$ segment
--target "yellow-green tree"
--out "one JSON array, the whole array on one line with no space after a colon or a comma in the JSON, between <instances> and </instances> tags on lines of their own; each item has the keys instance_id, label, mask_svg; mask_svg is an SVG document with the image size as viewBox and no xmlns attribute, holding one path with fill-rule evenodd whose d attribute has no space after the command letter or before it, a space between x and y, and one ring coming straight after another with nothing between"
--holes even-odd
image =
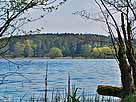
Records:
<instances>
[{"instance_id":1,"label":"yellow-green tree","mask_svg":"<svg viewBox=\"0 0 136 102\"><path fill-rule=\"evenodd\" d=\"M50 58L63 57L62 50L56 47L52 47L49 51L49 56Z\"/></svg>"},{"instance_id":2,"label":"yellow-green tree","mask_svg":"<svg viewBox=\"0 0 136 102\"><path fill-rule=\"evenodd\" d=\"M114 51L115 50L111 47L105 46L103 47L101 47L93 48L92 52L94 56L94 57L98 57L98 56L102 58L113 57Z\"/></svg>"},{"instance_id":3,"label":"yellow-green tree","mask_svg":"<svg viewBox=\"0 0 136 102\"><path fill-rule=\"evenodd\" d=\"M29 57L33 55L32 43L33 42L29 40L25 40L24 43L24 57Z\"/></svg>"},{"instance_id":4,"label":"yellow-green tree","mask_svg":"<svg viewBox=\"0 0 136 102\"><path fill-rule=\"evenodd\" d=\"M96 57L97 58L100 54L100 49L95 47L96 48L93 48L92 52L94 57Z\"/></svg>"}]
</instances>

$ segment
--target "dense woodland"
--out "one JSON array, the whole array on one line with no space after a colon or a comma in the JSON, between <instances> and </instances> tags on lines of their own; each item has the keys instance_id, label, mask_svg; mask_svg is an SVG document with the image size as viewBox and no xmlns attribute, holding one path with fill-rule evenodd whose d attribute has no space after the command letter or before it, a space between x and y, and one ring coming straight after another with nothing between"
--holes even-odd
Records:
<instances>
[{"instance_id":1,"label":"dense woodland","mask_svg":"<svg viewBox=\"0 0 136 102\"><path fill-rule=\"evenodd\" d=\"M105 36L101 35L93 34L83 34L65 33L59 33L51 34L53 33L48 33L46 34L38 34L28 35L18 36L14 36L9 39L10 38L5 38L1 39L1 48L2 46L2 45L7 44L6 46L7 46L6 48L4 47L3 51L7 49L8 49L5 54L5 56L10 57L48 57L52 58L61 57L70 57L74 58L75 57L94 58L113 58L113 55L112 55L114 52L112 47L111 46L110 37ZM8 44L7 43L8 41Z\"/></svg>"}]
</instances>

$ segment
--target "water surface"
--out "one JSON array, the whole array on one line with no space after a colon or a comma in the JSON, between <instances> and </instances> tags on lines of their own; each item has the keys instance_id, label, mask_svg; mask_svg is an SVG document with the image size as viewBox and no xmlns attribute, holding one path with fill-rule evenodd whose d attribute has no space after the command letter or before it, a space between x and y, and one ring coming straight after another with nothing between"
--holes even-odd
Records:
<instances>
[{"instance_id":1,"label":"water surface","mask_svg":"<svg viewBox=\"0 0 136 102\"><path fill-rule=\"evenodd\" d=\"M16 96L16 95L20 96L25 94L40 93L44 92L44 88L45 76L47 64L48 62L48 87L49 91L53 88L66 88L67 86L68 73L70 74L71 78L71 83L76 85L76 87L83 88L84 88L91 93L96 93L97 84L98 85L102 84L111 85L121 85L120 79L120 75L116 60L112 59L12 59L11 61L15 62L16 64L12 63L2 59L0 61L0 75L3 77L0 77L0 84L1 82L0 89L0 94L3 95L12 95ZM20 66L16 65L17 64L20 64L18 65ZM13 72L18 72L16 73ZM3 80L4 77L4 82Z\"/></svg>"}]
</instances>

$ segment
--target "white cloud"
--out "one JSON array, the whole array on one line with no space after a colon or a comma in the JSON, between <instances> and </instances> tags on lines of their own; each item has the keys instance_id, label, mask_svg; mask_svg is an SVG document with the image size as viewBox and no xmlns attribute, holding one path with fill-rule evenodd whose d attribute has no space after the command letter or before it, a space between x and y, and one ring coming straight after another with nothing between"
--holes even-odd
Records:
<instances>
[{"instance_id":1,"label":"white cloud","mask_svg":"<svg viewBox=\"0 0 136 102\"><path fill-rule=\"evenodd\" d=\"M44 32L87 32L103 34L105 33L106 34L105 30L102 28L105 28L104 24L99 23L95 21L87 21L78 16L73 15L72 13L76 11L76 10L80 10L87 9L91 11L89 12L96 13L94 12L99 12L97 7L94 1L92 0L67 0L66 4L61 7L56 11L53 12L49 14L43 19L33 23L33 24L27 26L24 28L30 29L34 27L35 28L36 26L41 27L39 26L44 26L45 28L46 29L42 32L46 31ZM39 12L38 12L39 14L41 13Z\"/></svg>"}]
</instances>

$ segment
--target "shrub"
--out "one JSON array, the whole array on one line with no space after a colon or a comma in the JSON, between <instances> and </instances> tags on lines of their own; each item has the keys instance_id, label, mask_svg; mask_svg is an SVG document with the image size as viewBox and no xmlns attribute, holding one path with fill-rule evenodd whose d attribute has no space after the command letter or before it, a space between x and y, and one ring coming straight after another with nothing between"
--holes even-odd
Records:
<instances>
[{"instance_id":1,"label":"shrub","mask_svg":"<svg viewBox=\"0 0 136 102\"><path fill-rule=\"evenodd\" d=\"M62 50L56 47L52 47L49 51L49 56L50 58L63 57Z\"/></svg>"}]
</instances>

